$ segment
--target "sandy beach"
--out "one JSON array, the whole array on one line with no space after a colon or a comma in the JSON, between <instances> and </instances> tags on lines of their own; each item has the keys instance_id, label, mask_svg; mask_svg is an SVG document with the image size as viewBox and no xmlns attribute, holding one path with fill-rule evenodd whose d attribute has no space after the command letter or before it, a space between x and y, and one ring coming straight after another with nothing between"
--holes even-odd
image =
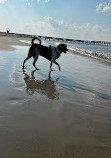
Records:
<instances>
[{"instance_id":1,"label":"sandy beach","mask_svg":"<svg viewBox=\"0 0 111 158\"><path fill-rule=\"evenodd\" d=\"M49 79L49 68L50 62L40 56L36 64L40 71L35 71L32 65L33 58L26 62L24 70L22 67L23 60L25 59L30 45L26 43L20 42L21 38L11 37L0 37L0 157L3 158L111 158L111 64L75 53L75 54L69 51L67 54L62 54L58 61L61 66L62 71L60 73L56 65L52 65L54 70L50 75ZM47 41L42 44L48 45Z\"/></svg>"},{"instance_id":2,"label":"sandy beach","mask_svg":"<svg viewBox=\"0 0 111 158\"><path fill-rule=\"evenodd\" d=\"M0 36L0 50L3 51L7 51L5 50L10 51L14 49L12 46L13 45L25 46L29 46L29 44L21 42L19 41L22 40L31 40L28 38L22 38L14 37Z\"/></svg>"}]
</instances>

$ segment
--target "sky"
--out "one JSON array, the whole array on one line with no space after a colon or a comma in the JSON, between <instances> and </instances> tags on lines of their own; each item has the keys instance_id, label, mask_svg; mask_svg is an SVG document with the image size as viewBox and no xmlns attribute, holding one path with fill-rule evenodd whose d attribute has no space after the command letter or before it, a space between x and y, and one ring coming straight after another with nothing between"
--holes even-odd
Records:
<instances>
[{"instance_id":1,"label":"sky","mask_svg":"<svg viewBox=\"0 0 111 158\"><path fill-rule=\"evenodd\" d=\"M111 0L0 0L0 31L6 32L8 30L13 33L21 33L34 35L49 36L74 39L89 40L111 41Z\"/></svg>"}]
</instances>

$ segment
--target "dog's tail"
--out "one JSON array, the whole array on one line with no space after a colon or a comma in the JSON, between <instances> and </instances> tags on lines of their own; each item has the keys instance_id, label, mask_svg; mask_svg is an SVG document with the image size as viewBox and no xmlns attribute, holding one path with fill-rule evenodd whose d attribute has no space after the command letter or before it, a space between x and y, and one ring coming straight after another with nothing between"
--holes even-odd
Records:
<instances>
[{"instance_id":1,"label":"dog's tail","mask_svg":"<svg viewBox=\"0 0 111 158\"><path fill-rule=\"evenodd\" d=\"M34 36L31 42L31 46L32 45L34 44L34 40L37 39L38 40L40 45L41 45L41 39L38 37L36 37Z\"/></svg>"}]
</instances>

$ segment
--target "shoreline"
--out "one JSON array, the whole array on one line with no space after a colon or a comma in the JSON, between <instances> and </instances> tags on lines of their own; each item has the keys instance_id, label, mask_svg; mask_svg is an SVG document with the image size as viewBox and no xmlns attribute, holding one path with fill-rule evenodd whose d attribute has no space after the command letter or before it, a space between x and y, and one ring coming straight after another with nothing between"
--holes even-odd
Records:
<instances>
[{"instance_id":1,"label":"shoreline","mask_svg":"<svg viewBox=\"0 0 111 158\"><path fill-rule=\"evenodd\" d=\"M12 45L25 46L29 46L31 45L25 42L23 42L23 40L26 40L31 41L32 37L28 37L28 35L27 35L24 37L20 37L20 34L11 36L7 36L9 35L7 33L6 36L0 35L0 51L11 51L15 49L16 48L12 47ZM111 65L111 57L109 57L106 55L105 54L103 59L102 56L103 58L103 54L99 53L97 53L87 50L76 47L74 48L68 47L68 48L71 53L80 55L88 57L94 59L101 61L102 61ZM47 41L47 40L45 41L49 43L53 41ZM20 41L21 39L22 41Z\"/></svg>"}]
</instances>

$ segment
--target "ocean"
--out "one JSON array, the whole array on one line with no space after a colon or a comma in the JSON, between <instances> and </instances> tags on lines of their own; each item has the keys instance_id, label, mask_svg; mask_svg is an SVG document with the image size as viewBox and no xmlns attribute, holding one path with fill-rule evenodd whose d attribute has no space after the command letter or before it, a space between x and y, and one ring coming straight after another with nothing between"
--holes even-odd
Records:
<instances>
[{"instance_id":1,"label":"ocean","mask_svg":"<svg viewBox=\"0 0 111 158\"><path fill-rule=\"evenodd\" d=\"M111 45L98 45L90 44L86 44L71 42L55 42L56 45L60 44L58 43L63 43L67 44L69 50L75 53L75 52L81 54L93 57L93 58L97 58L101 60L104 60L108 62L111 62Z\"/></svg>"}]
</instances>

